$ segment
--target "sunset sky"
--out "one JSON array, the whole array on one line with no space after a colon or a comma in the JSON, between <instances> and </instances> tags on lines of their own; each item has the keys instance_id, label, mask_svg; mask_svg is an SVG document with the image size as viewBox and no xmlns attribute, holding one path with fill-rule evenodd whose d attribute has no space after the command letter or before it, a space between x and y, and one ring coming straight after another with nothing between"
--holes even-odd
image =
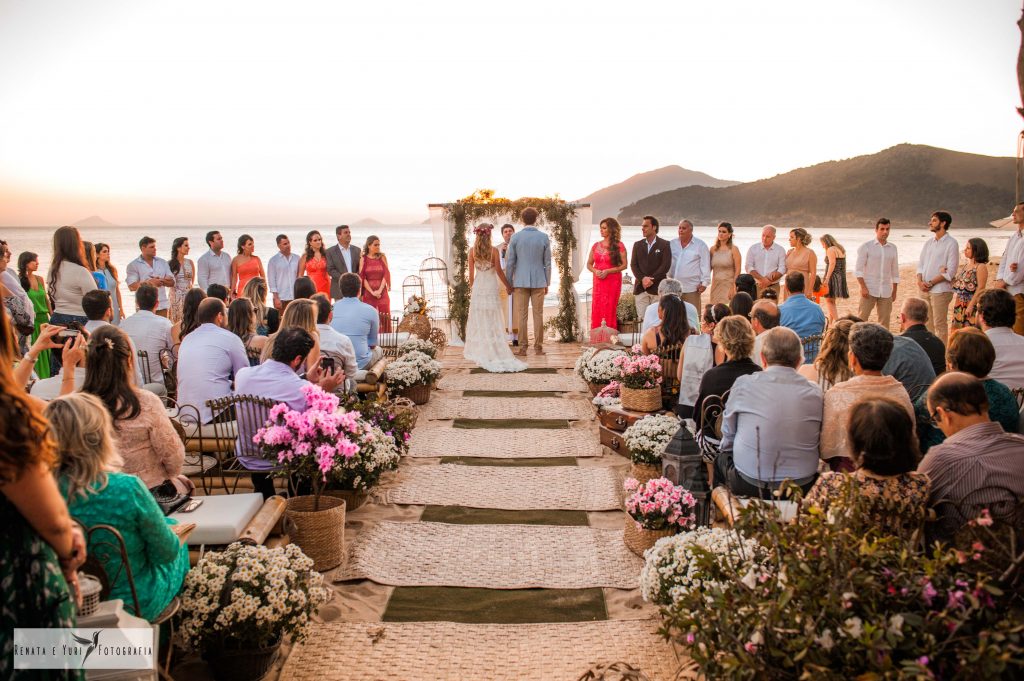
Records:
<instances>
[{"instance_id":1,"label":"sunset sky","mask_svg":"<svg viewBox=\"0 0 1024 681\"><path fill-rule=\"evenodd\" d=\"M848 158L907 141L990 155L1012 156L1021 124L1015 68L1021 0L759 1L539 2L289 2L0 0L0 225L58 225L96 214L118 224L319 224L373 217L386 222L418 222L427 216L426 203L453 200L484 186L510 197L556 194L573 199L646 170L674 163L730 180L752 180L831 159Z\"/></svg>"}]
</instances>

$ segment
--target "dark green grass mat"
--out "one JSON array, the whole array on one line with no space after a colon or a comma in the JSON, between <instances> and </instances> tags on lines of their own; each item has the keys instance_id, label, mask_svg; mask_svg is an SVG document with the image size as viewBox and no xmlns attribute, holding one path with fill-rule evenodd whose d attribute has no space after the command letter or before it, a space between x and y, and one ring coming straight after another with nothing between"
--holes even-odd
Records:
<instances>
[{"instance_id":1,"label":"dark green grass mat","mask_svg":"<svg viewBox=\"0 0 1024 681\"><path fill-rule=\"evenodd\" d=\"M556 374L558 370L557 368L528 368L521 372L514 372L516 373L539 374ZM472 368L470 371L471 374L493 373L481 368Z\"/></svg>"},{"instance_id":2,"label":"dark green grass mat","mask_svg":"<svg viewBox=\"0 0 1024 681\"><path fill-rule=\"evenodd\" d=\"M455 456L441 457L441 463L459 464L473 466L516 467L577 466L577 460L573 457L535 458L519 458L505 459L481 457Z\"/></svg>"},{"instance_id":3,"label":"dark green grass mat","mask_svg":"<svg viewBox=\"0 0 1024 681\"><path fill-rule=\"evenodd\" d=\"M460 418L453 420L453 427L467 429L521 429L525 428L542 429L564 429L569 427L569 421L562 419L472 419Z\"/></svg>"},{"instance_id":4,"label":"dark green grass mat","mask_svg":"<svg viewBox=\"0 0 1024 681\"><path fill-rule=\"evenodd\" d=\"M559 397L563 395L564 391L544 391L538 390L526 391L474 390L466 390L461 393L465 397L500 398L530 398Z\"/></svg>"},{"instance_id":5,"label":"dark green grass mat","mask_svg":"<svg viewBox=\"0 0 1024 681\"><path fill-rule=\"evenodd\" d=\"M572 510L520 510L482 509L457 506L426 506L420 522L435 522L470 525L481 524L514 524L568 526L588 526L587 512Z\"/></svg>"},{"instance_id":6,"label":"dark green grass mat","mask_svg":"<svg viewBox=\"0 0 1024 681\"><path fill-rule=\"evenodd\" d=\"M386 622L447 621L466 623L520 624L527 623L550 623L607 620L607 614L601 589L541 589L497 590L478 588L444 587L396 587L382 618Z\"/></svg>"}]
</instances>

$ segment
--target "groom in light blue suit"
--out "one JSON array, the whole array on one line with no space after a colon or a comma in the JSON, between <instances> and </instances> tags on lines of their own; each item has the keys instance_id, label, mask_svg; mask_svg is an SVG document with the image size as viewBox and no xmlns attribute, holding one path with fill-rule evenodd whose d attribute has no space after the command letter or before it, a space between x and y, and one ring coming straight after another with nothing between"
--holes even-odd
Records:
<instances>
[{"instance_id":1,"label":"groom in light blue suit","mask_svg":"<svg viewBox=\"0 0 1024 681\"><path fill-rule=\"evenodd\" d=\"M522 211L521 218L525 228L513 236L507 248L505 274L513 289L513 305L520 337L519 355L526 355L529 342L527 327L528 313L528 304L532 304L533 312L535 353L543 355L543 302L551 281L551 251L549 237L534 226L540 213L535 207L528 207Z\"/></svg>"}]
</instances>

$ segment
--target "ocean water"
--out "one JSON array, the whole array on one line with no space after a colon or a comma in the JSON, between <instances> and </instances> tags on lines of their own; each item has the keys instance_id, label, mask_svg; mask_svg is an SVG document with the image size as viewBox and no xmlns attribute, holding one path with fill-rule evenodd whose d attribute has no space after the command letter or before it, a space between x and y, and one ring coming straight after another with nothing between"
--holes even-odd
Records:
<instances>
[{"instance_id":1,"label":"ocean water","mask_svg":"<svg viewBox=\"0 0 1024 681\"><path fill-rule=\"evenodd\" d=\"M80 228L83 240L110 243L113 261L122 274L127 264L138 255L138 241L143 235L157 239L158 256L169 258L172 240L180 236L189 237L191 248L189 258L195 261L207 250L204 237L209 229L218 229L224 235L226 250L233 253L237 238L243 233L254 237L256 251L265 265L276 250L276 234L285 233L291 238L293 251L300 253L307 231L317 228L324 237L325 245L334 245L333 226L238 226L187 226ZM393 287L391 297L393 309L400 310L404 299L402 285L408 276L419 275L424 261L435 255L431 227L427 225L384 225L353 228L353 243L361 245L371 233L379 238L392 270ZM16 268L17 256L23 251L36 252L40 260L39 274L45 277L51 256L53 227L0 227L0 239L6 240L13 254L10 267ZM875 237L870 227L810 231L814 240L811 246L818 255L819 273L824 273L823 251L818 240L825 232L832 234L848 251L851 271L856 249L860 244ZM894 227L889 240L898 247L901 264L916 263L926 240L932 237L924 225L918 228ZM991 228L958 230L954 227L951 233L963 247L969 238L978 237L985 239L993 256L1002 255L1011 230ZM736 227L734 240L744 257L748 248L760 240L761 227ZM640 226L624 226L622 236L628 252L633 242L641 238ZM716 228L712 226L697 226L694 234L710 245L715 237ZM592 276L585 269L575 287L582 295L592 286ZM677 237L675 225L663 225L659 236L670 240ZM122 295L128 312L135 310L126 286L122 281ZM432 275L434 288L439 288L435 273L423 273L429 295ZM549 304L557 304L557 284L553 281L552 292L545 301ZM600 239L599 228L594 224L589 246ZM787 232L780 229L778 242L788 248Z\"/></svg>"}]
</instances>

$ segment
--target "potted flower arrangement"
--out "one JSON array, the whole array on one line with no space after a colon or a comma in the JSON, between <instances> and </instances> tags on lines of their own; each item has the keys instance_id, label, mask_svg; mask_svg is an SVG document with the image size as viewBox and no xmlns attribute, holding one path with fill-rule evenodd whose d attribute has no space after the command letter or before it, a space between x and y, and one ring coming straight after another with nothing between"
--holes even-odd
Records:
<instances>
[{"instance_id":1,"label":"potted flower arrangement","mask_svg":"<svg viewBox=\"0 0 1024 681\"><path fill-rule=\"evenodd\" d=\"M437 347L431 341L419 338L410 338L398 346L399 357L414 351L420 352L427 355L432 359L436 359Z\"/></svg>"},{"instance_id":2,"label":"potted flower arrangement","mask_svg":"<svg viewBox=\"0 0 1024 681\"><path fill-rule=\"evenodd\" d=\"M249 546L236 542L221 552L207 552L185 577L181 598L182 604L179 631L187 649L201 652L212 668L215 679L260 680L273 665L278 656L283 637L287 635L293 644L303 641L309 633L312 616L322 604L329 600L330 592L323 584L323 576L313 570L313 561L294 544L272 549L265 546Z\"/></svg>"},{"instance_id":3,"label":"potted flower arrangement","mask_svg":"<svg viewBox=\"0 0 1024 681\"><path fill-rule=\"evenodd\" d=\"M619 349L610 349L586 348L576 362L575 367L576 373L587 383L592 395L596 395L602 388L613 380L618 379L620 372L613 362L616 357L623 356L625 352Z\"/></svg>"},{"instance_id":4,"label":"potted flower arrangement","mask_svg":"<svg viewBox=\"0 0 1024 681\"><path fill-rule=\"evenodd\" d=\"M642 483L633 478L626 478L624 488L628 496L626 500L626 511L629 517L625 519L624 540L627 546L635 553L642 556L645 550L653 547L657 540L674 534L693 525L695 518L692 510L696 505L696 499L682 486L674 485L668 478L660 477Z\"/></svg>"},{"instance_id":5,"label":"potted flower arrangement","mask_svg":"<svg viewBox=\"0 0 1024 681\"><path fill-rule=\"evenodd\" d=\"M650 412L659 410L662 405L661 393L662 369L659 357L653 354L642 355L640 345L634 345L628 353L614 358L613 362L619 371L620 393L623 408L628 410Z\"/></svg>"},{"instance_id":6,"label":"potted flower arrangement","mask_svg":"<svg viewBox=\"0 0 1024 681\"><path fill-rule=\"evenodd\" d=\"M387 365L385 372L385 380L389 390L393 394L397 393L412 400L416 404L420 405L424 404L429 400L432 383L440 376L442 367L440 363L424 353L417 351L413 351L405 354Z\"/></svg>"},{"instance_id":7,"label":"potted flower arrangement","mask_svg":"<svg viewBox=\"0 0 1024 681\"><path fill-rule=\"evenodd\" d=\"M630 476L642 482L655 478L661 477L661 460L664 450L679 427L679 419L673 415L649 415L635 422L624 431L623 439L629 451L632 464Z\"/></svg>"},{"instance_id":8,"label":"potted flower arrangement","mask_svg":"<svg viewBox=\"0 0 1024 681\"><path fill-rule=\"evenodd\" d=\"M619 381L612 381L599 390L597 394L592 400L592 403L599 408L621 407L620 386Z\"/></svg>"},{"instance_id":9,"label":"potted flower arrangement","mask_svg":"<svg viewBox=\"0 0 1024 681\"><path fill-rule=\"evenodd\" d=\"M398 327L398 331L411 333L424 340L428 338L431 332L431 328L429 319L427 315L428 309L427 301L423 296L411 295L407 300L406 304L403 310L403 318Z\"/></svg>"}]
</instances>

